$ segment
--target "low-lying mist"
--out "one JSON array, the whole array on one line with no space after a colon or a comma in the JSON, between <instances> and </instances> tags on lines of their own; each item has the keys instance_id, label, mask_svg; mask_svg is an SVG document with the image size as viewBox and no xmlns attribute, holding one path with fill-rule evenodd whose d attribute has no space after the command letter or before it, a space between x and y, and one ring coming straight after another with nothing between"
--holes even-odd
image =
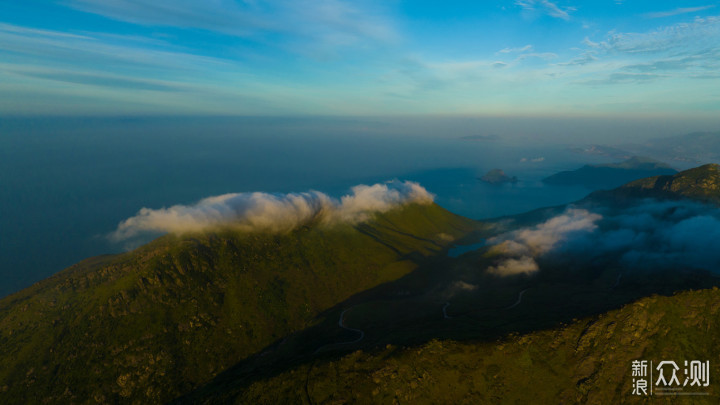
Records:
<instances>
[{"instance_id":1,"label":"low-lying mist","mask_svg":"<svg viewBox=\"0 0 720 405\"><path fill-rule=\"evenodd\" d=\"M490 254L496 254L499 260L487 270L493 274L504 276L520 274L530 274L541 271L543 261L552 262L556 266L575 269L612 263L626 271L641 270L672 270L677 269L718 271L720 263L720 210L716 207L689 201L667 201L646 200L627 208L608 207L570 207L560 214L538 225L509 232L488 240Z\"/></svg>"}]
</instances>

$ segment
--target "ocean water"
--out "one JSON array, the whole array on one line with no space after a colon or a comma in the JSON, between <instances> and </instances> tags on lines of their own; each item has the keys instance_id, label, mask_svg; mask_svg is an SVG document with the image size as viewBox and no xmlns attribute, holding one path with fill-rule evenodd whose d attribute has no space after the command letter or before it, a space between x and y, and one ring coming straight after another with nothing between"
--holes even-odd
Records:
<instances>
[{"instance_id":1,"label":"ocean water","mask_svg":"<svg viewBox=\"0 0 720 405\"><path fill-rule=\"evenodd\" d=\"M447 256L452 258L456 258L466 253L480 249L486 245L486 240L482 240L481 242L473 244L467 245L457 245L450 248L447 252Z\"/></svg>"},{"instance_id":2,"label":"ocean water","mask_svg":"<svg viewBox=\"0 0 720 405\"><path fill-rule=\"evenodd\" d=\"M347 120L314 121L297 119L132 119L89 119L5 120L0 122L0 297L12 293L89 256L121 251L123 247L109 242L106 236L124 219L134 215L142 207L159 208L176 204L189 204L208 196L234 192L261 191L283 193L313 189L340 197L352 186L396 179L418 181L436 196L436 202L455 213L479 219L519 213L541 207L568 203L584 197L590 190L583 187L546 186L540 180L545 176L588 163L589 157L572 154L564 143L524 142L512 137L485 136L475 127L458 127L434 136L375 121ZM500 168L520 179L516 184L488 185L476 179L492 168Z\"/></svg>"}]
</instances>

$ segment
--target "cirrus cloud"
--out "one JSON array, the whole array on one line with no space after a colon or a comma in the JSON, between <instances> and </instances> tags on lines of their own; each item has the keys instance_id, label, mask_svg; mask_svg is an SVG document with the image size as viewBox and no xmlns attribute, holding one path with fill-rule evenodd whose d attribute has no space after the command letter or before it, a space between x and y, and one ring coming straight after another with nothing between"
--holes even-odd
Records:
<instances>
[{"instance_id":1,"label":"cirrus cloud","mask_svg":"<svg viewBox=\"0 0 720 405\"><path fill-rule=\"evenodd\" d=\"M669 11L659 12L646 13L644 16L647 18L660 18L669 17L682 14L693 13L710 9L716 7L713 5L708 5L706 6L677 8Z\"/></svg>"},{"instance_id":2,"label":"cirrus cloud","mask_svg":"<svg viewBox=\"0 0 720 405\"><path fill-rule=\"evenodd\" d=\"M514 4L523 8L524 12L532 14L536 13L538 11L549 16L565 20L570 20L570 12L576 11L576 7L559 7L557 4L547 0L516 0Z\"/></svg>"},{"instance_id":3,"label":"cirrus cloud","mask_svg":"<svg viewBox=\"0 0 720 405\"><path fill-rule=\"evenodd\" d=\"M72 8L122 21L149 26L164 26L200 29L234 36L261 38L275 34L284 34L296 39L302 38L306 44L312 43L330 47L344 46L372 42L394 42L398 37L389 18L383 16L383 4L369 0L350 2L339 0L273 0L262 2L226 0L201 1L197 0L158 0L151 2L142 2L131 0L69 0L65 3Z\"/></svg>"}]
</instances>

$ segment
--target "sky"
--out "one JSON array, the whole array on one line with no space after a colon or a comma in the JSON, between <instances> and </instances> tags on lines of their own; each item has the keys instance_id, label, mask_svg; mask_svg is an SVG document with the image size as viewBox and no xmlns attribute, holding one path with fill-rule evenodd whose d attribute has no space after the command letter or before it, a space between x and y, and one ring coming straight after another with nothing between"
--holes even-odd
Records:
<instances>
[{"instance_id":1,"label":"sky","mask_svg":"<svg viewBox=\"0 0 720 405\"><path fill-rule=\"evenodd\" d=\"M0 116L215 115L312 115L333 116L398 115L573 116L714 117L720 109L720 1L564 0L407 1L395 0L25 0L0 2Z\"/></svg>"}]
</instances>

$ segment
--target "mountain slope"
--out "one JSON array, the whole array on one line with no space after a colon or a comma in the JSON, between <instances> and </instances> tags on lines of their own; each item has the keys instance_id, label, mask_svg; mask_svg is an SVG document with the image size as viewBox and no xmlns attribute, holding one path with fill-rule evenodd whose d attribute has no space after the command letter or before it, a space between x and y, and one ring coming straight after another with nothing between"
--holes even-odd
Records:
<instances>
[{"instance_id":1,"label":"mountain slope","mask_svg":"<svg viewBox=\"0 0 720 405\"><path fill-rule=\"evenodd\" d=\"M345 333L345 342L356 337L362 330L365 343L347 347L353 354L325 353L273 368L248 367L225 374L176 403L376 403L648 403L648 398L632 396L632 360L675 361L682 367L684 360L710 361L710 387L701 390L710 395L691 398L692 403L719 403L720 391L712 376L720 372L720 295L716 265L700 270L684 263L670 269L635 269L621 266L611 258L575 262L567 253L543 260L542 270L530 277L520 276L499 279L481 275L491 263L481 249L458 258L455 266L442 269L447 274L457 273L450 279L458 280L455 294L413 297L404 304L398 299L382 299L349 306L340 314L339 327L355 331L352 335ZM627 200L651 196L717 201L718 166L708 165L671 176L645 179L608 192L596 193L611 199L621 196ZM685 403L686 397L651 398L662 403ZM662 193L645 193L646 188L654 190L657 183ZM599 199L589 198L585 202L597 203Z\"/></svg>"},{"instance_id":2,"label":"mountain slope","mask_svg":"<svg viewBox=\"0 0 720 405\"><path fill-rule=\"evenodd\" d=\"M608 191L599 191L591 194L588 199L625 201L643 198L675 199L684 198L720 205L720 164L708 164L699 167L683 171L672 176L668 175L658 176L637 180L616 189Z\"/></svg>"},{"instance_id":3,"label":"mountain slope","mask_svg":"<svg viewBox=\"0 0 720 405\"><path fill-rule=\"evenodd\" d=\"M707 202L720 203L720 165L716 164L709 164L696 168L687 170L672 176L661 176L635 181L624 186L623 189L638 189L671 194Z\"/></svg>"},{"instance_id":4,"label":"mountain slope","mask_svg":"<svg viewBox=\"0 0 720 405\"><path fill-rule=\"evenodd\" d=\"M311 403L318 404L355 402L432 404L439 403L581 403L601 404L622 403L643 403L649 398L632 396L631 364L633 360L663 361L710 360L711 386L701 390L712 394L707 397L697 397L693 403L717 403L720 389L712 380L720 371L720 364L716 361L720 355L720 290L715 289L686 292L670 297L648 297L619 309L551 330L536 332L522 336L511 335L501 341L480 343L435 340L412 348L389 345L366 352L358 351L336 359L326 359L294 368L269 379L255 382L242 391L235 402L264 404L287 403ZM210 395L202 403L225 403Z\"/></svg>"},{"instance_id":5,"label":"mountain slope","mask_svg":"<svg viewBox=\"0 0 720 405\"><path fill-rule=\"evenodd\" d=\"M0 399L1 403L115 403L160 403L172 399L205 382L219 372L291 332L310 326L321 312L359 292L410 273L428 256L441 251L449 242L478 228L480 224L450 213L436 205L413 205L387 212L359 225L311 226L280 235L240 232L229 230L180 237L168 235L129 253L88 259L44 281L0 301Z\"/></svg>"}]
</instances>

